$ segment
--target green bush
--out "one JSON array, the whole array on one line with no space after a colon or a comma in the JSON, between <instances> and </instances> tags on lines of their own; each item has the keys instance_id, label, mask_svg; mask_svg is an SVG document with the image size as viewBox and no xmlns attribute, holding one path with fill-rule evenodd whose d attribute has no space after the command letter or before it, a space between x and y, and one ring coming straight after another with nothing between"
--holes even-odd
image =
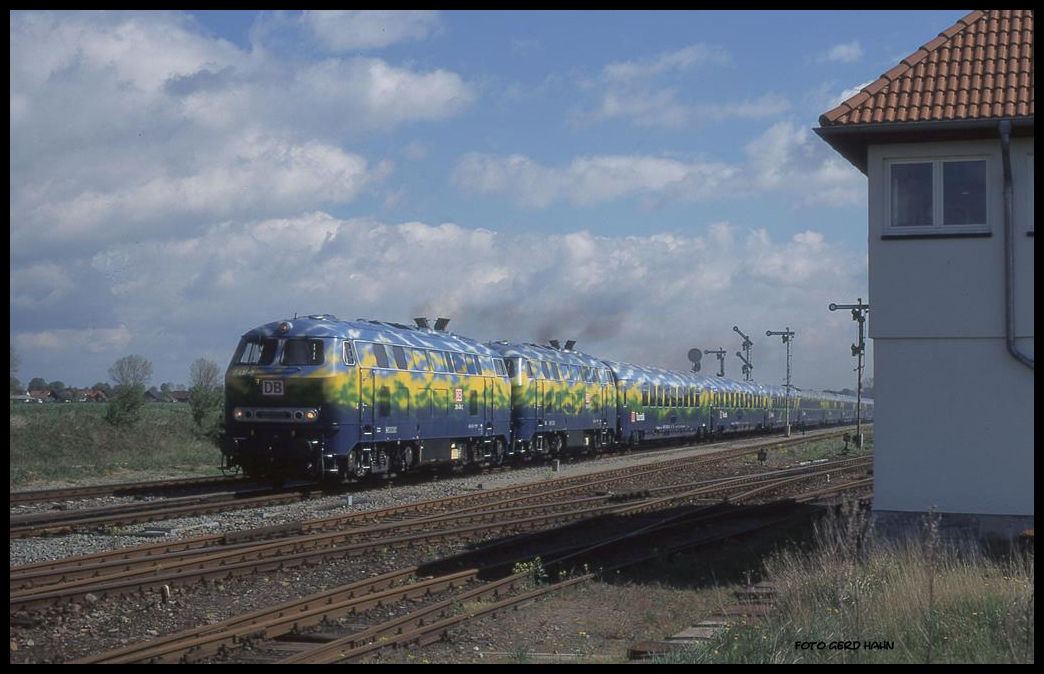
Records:
<instances>
[{"instance_id":1,"label":"green bush","mask_svg":"<svg viewBox=\"0 0 1044 674\"><path fill-rule=\"evenodd\" d=\"M105 418L111 425L118 427L132 426L140 420L141 414L141 408L145 405L144 386L117 386L108 400Z\"/></svg>"},{"instance_id":2,"label":"green bush","mask_svg":"<svg viewBox=\"0 0 1044 674\"><path fill-rule=\"evenodd\" d=\"M197 434L219 445L224 430L223 421L223 392L219 389L208 388L200 386L190 389L190 407Z\"/></svg>"}]
</instances>

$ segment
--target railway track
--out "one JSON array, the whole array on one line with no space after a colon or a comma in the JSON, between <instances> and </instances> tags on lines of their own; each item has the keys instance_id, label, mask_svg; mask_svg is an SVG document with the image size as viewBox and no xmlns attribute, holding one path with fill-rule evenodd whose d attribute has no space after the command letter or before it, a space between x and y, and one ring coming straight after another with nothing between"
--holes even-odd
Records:
<instances>
[{"instance_id":1,"label":"railway track","mask_svg":"<svg viewBox=\"0 0 1044 674\"><path fill-rule=\"evenodd\" d=\"M762 475L756 480L730 479L728 504L694 504L665 511L668 495L649 496L640 501L618 504L598 517L584 518L583 524L494 541L455 558L407 568L202 627L78 660L83 663L206 661L234 648L241 649L233 659L238 662L313 663L362 660L385 648L433 641L464 622L514 607L593 578L595 574L569 571L597 564L606 572L636 564L664 551L699 546L776 525L795 516L796 503L759 505L742 504L769 491L793 488L797 479L812 480L856 468L858 462L807 469L803 474ZM799 500L809 500L867 486L862 477L807 491ZM536 557L546 560L543 569L549 574L548 583L535 587L531 570L515 572L519 562ZM398 606L405 602L422 604L388 619L362 621L370 609ZM724 486L723 482L717 485L678 485L676 496L684 501ZM349 621L348 634L337 634L330 626ZM321 632L308 631L321 625Z\"/></svg>"},{"instance_id":2,"label":"railway track","mask_svg":"<svg viewBox=\"0 0 1044 674\"><path fill-rule=\"evenodd\" d=\"M258 487L233 491L214 492L177 498L77 510L51 510L27 514L15 514L10 517L9 538L19 538L55 535L80 531L105 531L113 528L180 517L192 516L240 508L252 508L283 504L329 494L326 490L305 484L286 488ZM38 499L47 494L60 494L63 499L73 498L73 494L81 494L80 498L118 492L126 496L136 489L138 494L189 488L202 489L228 485L232 478L159 481L133 487L126 485L112 485L70 490L48 490L23 494L36 494ZM785 439L750 438L723 443L730 447L713 454L721 459L745 452L752 447L767 451L820 438L832 437L844 433L844 429L831 429ZM647 453L650 460L692 447L652 450ZM256 481L241 480L237 483L257 485ZM425 479L412 474L410 480ZM706 449L713 449L714 445L706 445Z\"/></svg>"},{"instance_id":3,"label":"railway track","mask_svg":"<svg viewBox=\"0 0 1044 674\"><path fill-rule=\"evenodd\" d=\"M63 573L82 577L111 565L126 565L136 558L153 565L158 560L185 555L187 551L230 546L251 541L346 530L357 532L364 523L404 517L421 518L434 513L449 511L466 512L466 508L488 511L512 507L524 502L561 499L578 492L610 489L624 479L636 484L639 479L653 479L658 475L685 469L694 470L701 466L768 448L779 448L802 441L792 437L787 440L774 440L768 446L764 443L735 447L723 452L665 460L639 468L631 467L606 470L590 474L467 494L433 501L413 502L379 510L336 516L221 535L211 535L47 562L12 569L12 590L30 587L40 581L25 580L16 586L13 579L31 578L33 573L56 575ZM213 508L222 508L221 504L211 504Z\"/></svg>"},{"instance_id":4,"label":"railway track","mask_svg":"<svg viewBox=\"0 0 1044 674\"><path fill-rule=\"evenodd\" d=\"M302 523L300 529L264 532L277 538L250 543L251 533L238 537L210 537L11 568L11 611L35 608L87 596L116 596L196 582L201 580L239 576L277 568L287 568L324 563L332 559L371 554L376 550L411 547L450 540L472 541L559 526L604 515L619 515L663 507L673 501L714 497L776 480L791 480L823 470L817 465L732 478L694 481L676 480L685 462L692 471L708 461L708 457L664 462L641 471L617 470L387 509L370 513L329 518ZM675 478L675 484L645 489L635 488L643 478L654 479L665 472ZM866 457L833 463L832 470L864 470L870 463ZM629 484L627 492L612 491L611 484Z\"/></svg>"},{"instance_id":5,"label":"railway track","mask_svg":"<svg viewBox=\"0 0 1044 674\"><path fill-rule=\"evenodd\" d=\"M237 476L212 476L199 478L186 478L130 483L119 483L89 486L19 491L11 491L9 501L11 506L38 504L110 496L131 496L154 495L172 491L188 491L200 489L211 489L216 486L225 487L253 481Z\"/></svg>"},{"instance_id":6,"label":"railway track","mask_svg":"<svg viewBox=\"0 0 1044 674\"><path fill-rule=\"evenodd\" d=\"M284 489L262 488L231 492L221 492L146 502L139 502L82 510L48 511L10 517L10 538L21 538L56 535L78 531L103 531L116 527L230 510L259 507L289 503L310 498L323 492L317 489L288 490Z\"/></svg>"}]
</instances>

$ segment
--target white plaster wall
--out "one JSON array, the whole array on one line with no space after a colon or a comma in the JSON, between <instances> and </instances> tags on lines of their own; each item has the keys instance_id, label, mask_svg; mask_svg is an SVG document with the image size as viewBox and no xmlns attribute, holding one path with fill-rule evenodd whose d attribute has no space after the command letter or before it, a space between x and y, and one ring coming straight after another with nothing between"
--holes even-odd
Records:
<instances>
[{"instance_id":1,"label":"white plaster wall","mask_svg":"<svg viewBox=\"0 0 1044 674\"><path fill-rule=\"evenodd\" d=\"M1000 140L872 146L868 154L869 214L870 337L874 340L875 424L875 510L923 511L933 507L945 512L1009 515L1033 515L1033 371L1010 356L1005 343L1004 213ZM885 200L886 160L902 158L935 158L986 154L988 162L990 237L884 239L887 210ZM1013 141L1015 205L1016 332L1018 348L1033 358L1033 237L1026 234L1033 230L1032 138Z\"/></svg>"},{"instance_id":2,"label":"white plaster wall","mask_svg":"<svg viewBox=\"0 0 1044 674\"><path fill-rule=\"evenodd\" d=\"M868 175L869 179L869 275L871 306L869 336L874 339L892 337L1002 337L1004 333L1004 270L1003 183L1000 140L942 144L936 143L872 146L869 151ZM886 162L891 159L932 158L985 155L988 159L990 237L984 238L936 238L884 239L887 214L884 184L887 179ZM1033 336L1033 238L1025 234L1032 229L1032 177L1029 172L1032 141L1024 138L1013 144L1016 199L1015 221L1017 329L1020 338Z\"/></svg>"},{"instance_id":3,"label":"white plaster wall","mask_svg":"<svg viewBox=\"0 0 1044 674\"><path fill-rule=\"evenodd\" d=\"M876 341L874 433L875 459L874 510L923 511L933 507L943 512L1012 515L1033 514L1033 478L1034 394L1032 372L1009 356L1002 339L889 339Z\"/></svg>"}]
</instances>

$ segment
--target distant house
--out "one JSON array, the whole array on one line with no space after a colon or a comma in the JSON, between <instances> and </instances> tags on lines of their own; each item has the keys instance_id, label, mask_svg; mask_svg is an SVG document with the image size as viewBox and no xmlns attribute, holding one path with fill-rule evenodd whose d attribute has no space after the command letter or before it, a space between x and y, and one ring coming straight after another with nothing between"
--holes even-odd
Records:
<instances>
[{"instance_id":1,"label":"distant house","mask_svg":"<svg viewBox=\"0 0 1044 674\"><path fill-rule=\"evenodd\" d=\"M28 393L24 393L20 394L11 394L10 398L12 403L40 403L43 401L34 397Z\"/></svg>"},{"instance_id":2,"label":"distant house","mask_svg":"<svg viewBox=\"0 0 1044 674\"><path fill-rule=\"evenodd\" d=\"M883 529L910 530L932 509L941 514L941 527L982 536L1011 537L1034 523L1034 94L1032 10L977 10L968 14L837 107L821 115L816 133L868 177L870 336L874 341L874 518Z\"/></svg>"},{"instance_id":3,"label":"distant house","mask_svg":"<svg viewBox=\"0 0 1044 674\"><path fill-rule=\"evenodd\" d=\"M75 389L64 389L60 390L50 390L50 398L55 402L69 403L77 400L77 395Z\"/></svg>"},{"instance_id":4,"label":"distant house","mask_svg":"<svg viewBox=\"0 0 1044 674\"><path fill-rule=\"evenodd\" d=\"M107 396L104 391L92 389L85 389L81 394L84 401L89 402L107 402Z\"/></svg>"},{"instance_id":5,"label":"distant house","mask_svg":"<svg viewBox=\"0 0 1044 674\"><path fill-rule=\"evenodd\" d=\"M176 390L170 392L170 396L174 402L185 403L190 402L191 396L191 392L184 390Z\"/></svg>"},{"instance_id":6,"label":"distant house","mask_svg":"<svg viewBox=\"0 0 1044 674\"><path fill-rule=\"evenodd\" d=\"M145 399L150 402L171 402L172 400L170 394L162 391L154 387L153 387L145 392Z\"/></svg>"},{"instance_id":7,"label":"distant house","mask_svg":"<svg viewBox=\"0 0 1044 674\"><path fill-rule=\"evenodd\" d=\"M28 395L36 399L40 402L44 402L53 401L54 399L51 394L51 390L41 389L35 390L29 390Z\"/></svg>"}]
</instances>

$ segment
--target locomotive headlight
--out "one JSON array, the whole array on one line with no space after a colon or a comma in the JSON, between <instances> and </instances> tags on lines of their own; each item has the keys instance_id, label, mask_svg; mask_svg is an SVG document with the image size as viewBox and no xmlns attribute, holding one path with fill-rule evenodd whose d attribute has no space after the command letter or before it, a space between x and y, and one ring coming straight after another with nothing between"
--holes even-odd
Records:
<instances>
[{"instance_id":1,"label":"locomotive headlight","mask_svg":"<svg viewBox=\"0 0 1044 674\"><path fill-rule=\"evenodd\" d=\"M309 421L315 421L318 417L318 411L314 409L310 409L305 412L305 418Z\"/></svg>"},{"instance_id":2,"label":"locomotive headlight","mask_svg":"<svg viewBox=\"0 0 1044 674\"><path fill-rule=\"evenodd\" d=\"M245 414L244 410L240 408L236 408L233 413L233 415L236 420L240 420L244 418Z\"/></svg>"}]
</instances>

